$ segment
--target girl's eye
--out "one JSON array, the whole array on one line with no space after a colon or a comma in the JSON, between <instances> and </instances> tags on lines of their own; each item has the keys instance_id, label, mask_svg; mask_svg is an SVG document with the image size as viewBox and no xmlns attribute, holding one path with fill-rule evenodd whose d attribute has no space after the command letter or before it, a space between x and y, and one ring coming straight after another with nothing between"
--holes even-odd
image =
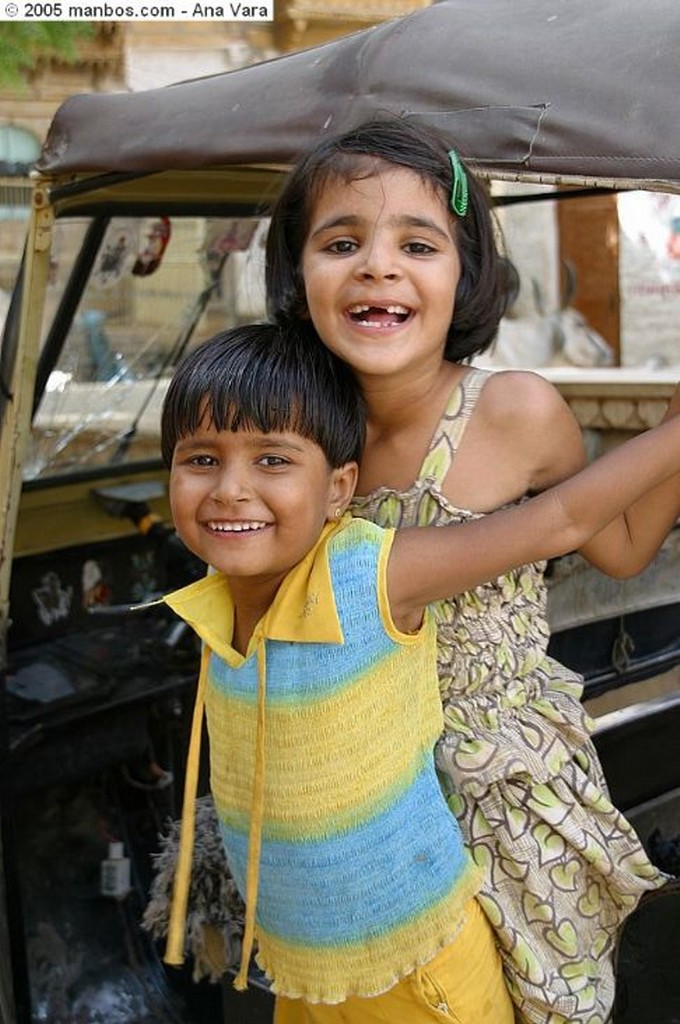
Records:
<instances>
[{"instance_id":1,"label":"girl's eye","mask_svg":"<svg viewBox=\"0 0 680 1024\"><path fill-rule=\"evenodd\" d=\"M328 244L325 248L327 252L335 253L344 255L355 251L357 247L357 243L349 239L339 239Z\"/></svg>"},{"instance_id":2,"label":"girl's eye","mask_svg":"<svg viewBox=\"0 0 680 1024\"><path fill-rule=\"evenodd\" d=\"M415 255L426 255L436 251L435 247L424 242L417 242L410 242L405 245L405 250L409 253Z\"/></svg>"}]
</instances>

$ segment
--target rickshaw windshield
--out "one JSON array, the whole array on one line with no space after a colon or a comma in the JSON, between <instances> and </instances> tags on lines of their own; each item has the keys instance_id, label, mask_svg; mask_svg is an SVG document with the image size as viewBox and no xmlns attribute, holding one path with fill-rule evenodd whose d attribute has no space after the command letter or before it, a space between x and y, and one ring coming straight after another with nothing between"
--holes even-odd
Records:
<instances>
[{"instance_id":1,"label":"rickshaw windshield","mask_svg":"<svg viewBox=\"0 0 680 1024\"><path fill-rule=\"evenodd\" d=\"M112 217L105 228L70 321L63 316L63 306L74 286L74 266L92 223L91 217L66 218L56 221L43 328L43 351L57 323L67 321L67 332L59 344L60 353L46 379L33 424L23 478L29 480L82 472L109 465L123 465L160 458L158 428L161 406L169 378L187 349L219 330L241 321L260 319L265 316L263 275L266 220L256 218L166 217Z\"/></svg>"}]
</instances>

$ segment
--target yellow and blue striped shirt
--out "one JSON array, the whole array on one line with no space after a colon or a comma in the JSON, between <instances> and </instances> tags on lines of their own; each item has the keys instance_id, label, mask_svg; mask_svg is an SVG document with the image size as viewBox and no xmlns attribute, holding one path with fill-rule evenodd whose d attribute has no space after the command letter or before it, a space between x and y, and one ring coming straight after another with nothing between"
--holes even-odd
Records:
<instances>
[{"instance_id":1,"label":"yellow and blue striped shirt","mask_svg":"<svg viewBox=\"0 0 680 1024\"><path fill-rule=\"evenodd\" d=\"M203 686L210 743L211 783L230 868L245 901L258 943L258 961L272 980L274 992L318 1002L340 1002L349 995L377 995L433 956L456 934L465 902L479 889L479 878L438 785L432 751L443 727L435 659L435 628L429 614L417 634L401 634L392 623L386 592L386 568L394 532L348 516L327 527L315 548L286 577L272 605L256 628L244 657L232 648L233 608L227 580L216 573L165 599L192 626L207 646Z\"/></svg>"}]
</instances>

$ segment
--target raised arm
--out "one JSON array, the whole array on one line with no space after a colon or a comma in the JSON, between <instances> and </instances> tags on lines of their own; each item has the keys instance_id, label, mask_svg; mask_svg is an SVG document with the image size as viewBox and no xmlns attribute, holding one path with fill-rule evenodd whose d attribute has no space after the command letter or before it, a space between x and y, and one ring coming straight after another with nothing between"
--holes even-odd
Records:
<instances>
[{"instance_id":1,"label":"raised arm","mask_svg":"<svg viewBox=\"0 0 680 1024\"><path fill-rule=\"evenodd\" d=\"M592 564L610 576L624 578L637 574L650 563L680 514L680 472L647 492L591 539L581 546L580 553ZM678 385L672 398L663 422L680 415L680 385Z\"/></svg>"},{"instance_id":2,"label":"raised arm","mask_svg":"<svg viewBox=\"0 0 680 1024\"><path fill-rule=\"evenodd\" d=\"M651 491L667 483L675 485L680 469L680 416L672 416L660 426L626 442L574 475L519 506L490 514L474 522L443 527L421 527L399 530L395 538L388 568L388 593L395 622L402 630L416 627L426 605L435 600L451 596L498 576L512 567L540 559L558 556L581 548L615 518Z\"/></svg>"}]
</instances>

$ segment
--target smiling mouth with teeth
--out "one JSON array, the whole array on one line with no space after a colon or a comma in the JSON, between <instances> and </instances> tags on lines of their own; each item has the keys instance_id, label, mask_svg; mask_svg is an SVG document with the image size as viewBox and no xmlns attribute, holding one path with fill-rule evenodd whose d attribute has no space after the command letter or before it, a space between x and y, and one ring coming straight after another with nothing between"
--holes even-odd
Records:
<instances>
[{"instance_id":1,"label":"smiling mouth with teeth","mask_svg":"<svg viewBox=\"0 0 680 1024\"><path fill-rule=\"evenodd\" d=\"M219 533L232 533L255 532L264 529L268 524L261 521L242 521L224 522L210 521L206 524L211 531Z\"/></svg>"},{"instance_id":2,"label":"smiling mouth with teeth","mask_svg":"<svg viewBox=\"0 0 680 1024\"><path fill-rule=\"evenodd\" d=\"M395 305L379 306L363 304L358 304L348 308L348 316L353 322L368 326L387 327L403 324L411 315L410 309L401 305Z\"/></svg>"}]
</instances>

